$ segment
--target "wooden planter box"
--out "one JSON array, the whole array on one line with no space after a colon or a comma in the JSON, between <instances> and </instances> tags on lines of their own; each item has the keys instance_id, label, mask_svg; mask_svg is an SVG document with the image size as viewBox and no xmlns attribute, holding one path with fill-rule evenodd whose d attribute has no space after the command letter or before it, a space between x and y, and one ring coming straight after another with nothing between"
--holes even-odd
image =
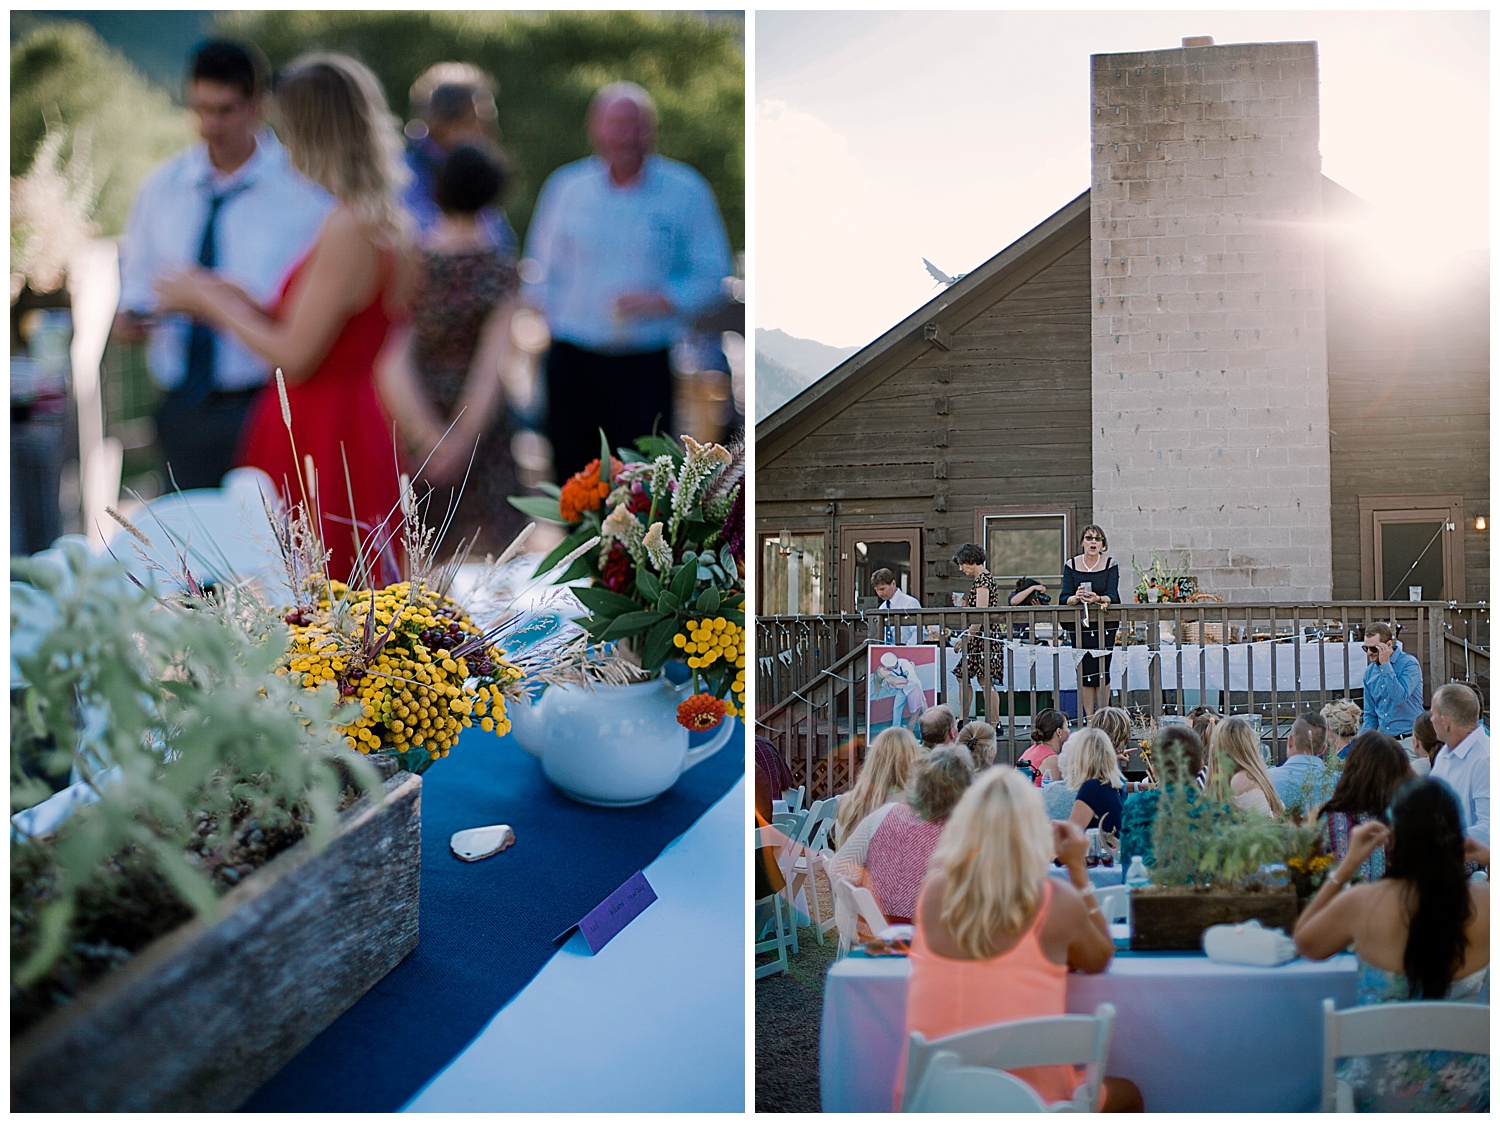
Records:
<instances>
[{"instance_id":1,"label":"wooden planter box","mask_svg":"<svg viewBox=\"0 0 1500 1123\"><path fill-rule=\"evenodd\" d=\"M386 779L384 803L361 800L342 814L337 836L316 856L304 842L290 848L226 895L217 922L194 920L149 945L141 955L11 1043L11 1111L232 1111L395 966L418 942L421 778L406 772Z\"/></svg>"},{"instance_id":2,"label":"wooden planter box","mask_svg":"<svg viewBox=\"0 0 1500 1123\"><path fill-rule=\"evenodd\" d=\"M1197 891L1186 889L1153 888L1131 893L1132 929L1131 950L1202 950L1202 932L1215 924L1235 924L1257 919L1267 928L1282 928L1289 935L1297 918L1298 909L1295 891L1289 886L1279 889L1250 892L1226 890Z\"/></svg>"}]
</instances>

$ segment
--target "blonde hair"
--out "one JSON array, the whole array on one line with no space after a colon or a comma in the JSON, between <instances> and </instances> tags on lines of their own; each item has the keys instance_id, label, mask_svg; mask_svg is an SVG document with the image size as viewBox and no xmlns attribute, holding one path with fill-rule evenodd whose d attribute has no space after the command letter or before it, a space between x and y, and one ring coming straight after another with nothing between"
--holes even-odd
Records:
<instances>
[{"instance_id":1,"label":"blonde hair","mask_svg":"<svg viewBox=\"0 0 1500 1123\"><path fill-rule=\"evenodd\" d=\"M865 817L886 802L892 789L905 790L912 776L913 767L920 753L920 745L907 729L900 727L891 727L881 732L873 741L853 786L840 800L835 822L835 836L841 844Z\"/></svg>"},{"instance_id":2,"label":"blonde hair","mask_svg":"<svg viewBox=\"0 0 1500 1123\"><path fill-rule=\"evenodd\" d=\"M1284 814L1285 808L1273 785L1262 756L1254 729L1244 717L1231 717L1217 723L1210 739L1210 786L1215 796L1233 805L1234 795L1230 783L1237 771L1246 773L1265 797L1273 814L1279 818Z\"/></svg>"},{"instance_id":3,"label":"blonde hair","mask_svg":"<svg viewBox=\"0 0 1500 1123\"><path fill-rule=\"evenodd\" d=\"M997 743L997 734L994 726L982 721L970 720L958 732L958 743L969 748L976 771L987 768L994 763Z\"/></svg>"},{"instance_id":4,"label":"blonde hair","mask_svg":"<svg viewBox=\"0 0 1500 1123\"><path fill-rule=\"evenodd\" d=\"M1069 736L1063 746L1060 759L1062 777L1069 790L1076 791L1089 779L1098 780L1113 788L1123 787L1124 781L1114 747L1108 735L1102 729L1091 726Z\"/></svg>"},{"instance_id":5,"label":"blonde hair","mask_svg":"<svg viewBox=\"0 0 1500 1123\"><path fill-rule=\"evenodd\" d=\"M1112 743L1114 749L1117 753L1124 751L1129 747L1131 738L1131 721L1129 715L1124 709L1117 707L1102 707L1094 711L1088 719L1087 726L1103 731Z\"/></svg>"},{"instance_id":6,"label":"blonde hair","mask_svg":"<svg viewBox=\"0 0 1500 1123\"><path fill-rule=\"evenodd\" d=\"M1362 717L1361 707L1351 700L1342 699L1327 704L1320 710L1320 714L1324 719L1330 732L1347 739L1352 738L1358 734Z\"/></svg>"},{"instance_id":7,"label":"blonde hair","mask_svg":"<svg viewBox=\"0 0 1500 1123\"><path fill-rule=\"evenodd\" d=\"M366 66L347 56L333 53L302 54L278 75L273 86L273 108L277 129L295 168L350 207L362 221L393 234L403 230L406 220L396 195L409 176L403 161L400 133L377 78Z\"/></svg>"},{"instance_id":8,"label":"blonde hair","mask_svg":"<svg viewBox=\"0 0 1500 1123\"><path fill-rule=\"evenodd\" d=\"M1040 792L1014 769L1000 765L984 772L962 797L941 834L928 869L942 874L944 886L940 910L940 921L964 955L975 960L993 955L998 937L1020 934L1040 903L1048 863L1053 857L1051 830Z\"/></svg>"}]
</instances>

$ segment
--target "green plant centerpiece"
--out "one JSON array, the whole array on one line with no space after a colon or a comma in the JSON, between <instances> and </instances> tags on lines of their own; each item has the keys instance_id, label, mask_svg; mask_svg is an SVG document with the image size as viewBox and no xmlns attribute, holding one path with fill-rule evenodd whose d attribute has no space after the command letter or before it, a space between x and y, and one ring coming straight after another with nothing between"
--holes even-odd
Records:
<instances>
[{"instance_id":1,"label":"green plant centerpiece","mask_svg":"<svg viewBox=\"0 0 1500 1123\"><path fill-rule=\"evenodd\" d=\"M151 939L194 915L212 916L227 892L251 869L306 836L315 849L327 843L346 792L378 790L378 773L359 759L341 751L334 688L307 693L275 672L289 647L287 627L236 596L190 596L165 605L130 580L118 563L74 539L45 559L12 561L13 577L28 584L23 622L12 608L13 660L23 682L11 695L12 812L39 804L76 774L75 793L88 804L50 831L26 816L12 830L11 940L13 1033L121 963Z\"/></svg>"},{"instance_id":2,"label":"green plant centerpiece","mask_svg":"<svg viewBox=\"0 0 1500 1123\"><path fill-rule=\"evenodd\" d=\"M558 570L558 582L590 581L570 590L588 612L578 620L595 644L612 645L614 658L639 669L641 677L655 676L672 657L686 660L694 693L678 706L678 722L692 731L706 731L743 712L745 688L744 545L744 448L652 435L612 455L601 432L601 455L559 487L542 485L545 496L512 498L511 503L529 515L567 526L570 534L538 565L538 573L558 566L572 555L571 564Z\"/></svg>"},{"instance_id":3,"label":"green plant centerpiece","mask_svg":"<svg viewBox=\"0 0 1500 1123\"><path fill-rule=\"evenodd\" d=\"M1151 885L1132 895L1133 950L1200 950L1203 931L1212 925L1255 920L1290 932L1297 915L1296 894L1280 867L1291 858L1311 850L1314 828L1272 820L1199 790L1183 756L1173 745L1157 743L1151 756L1163 782L1157 791L1145 794L1157 802L1151 832L1152 850Z\"/></svg>"}]
</instances>

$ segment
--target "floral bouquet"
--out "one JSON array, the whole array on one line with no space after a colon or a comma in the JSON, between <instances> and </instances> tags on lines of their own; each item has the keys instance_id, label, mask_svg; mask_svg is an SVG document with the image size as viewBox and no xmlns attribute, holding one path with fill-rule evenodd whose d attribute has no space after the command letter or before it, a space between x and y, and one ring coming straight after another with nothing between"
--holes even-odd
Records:
<instances>
[{"instance_id":1,"label":"floral bouquet","mask_svg":"<svg viewBox=\"0 0 1500 1123\"><path fill-rule=\"evenodd\" d=\"M559 487L543 484L544 497L512 498L512 504L527 514L571 527L571 534L538 566L538 574L554 569L561 583L588 577L590 583L570 590L588 613L578 620L596 645L639 668L644 678L656 674L671 657L685 657L695 692L678 707L678 722L691 730L706 731L743 712L745 687L744 551L744 445L701 444L686 435L679 442L655 434L612 456L601 432L601 455Z\"/></svg>"},{"instance_id":2,"label":"floral bouquet","mask_svg":"<svg viewBox=\"0 0 1500 1123\"><path fill-rule=\"evenodd\" d=\"M1143 570L1132 557L1132 565L1138 579L1134 590L1136 603L1176 603L1186 601L1196 590L1196 579L1187 576L1188 563L1185 559L1170 563L1153 551L1150 564Z\"/></svg>"},{"instance_id":3,"label":"floral bouquet","mask_svg":"<svg viewBox=\"0 0 1500 1123\"><path fill-rule=\"evenodd\" d=\"M268 590L252 582L234 583L209 597L190 571L182 545L174 540L175 564L142 554L151 569L171 571L191 607L232 604L235 612L266 617L258 630L267 631L280 619L291 629L284 654L274 668L308 692L331 688L342 704L334 718L347 746L361 753L393 756L400 768L420 773L450 752L462 730L476 724L500 737L510 730L505 706L539 683L581 678L586 645L581 634L562 631L541 643L517 644L523 654L507 656L508 638L528 629L547 607L524 613L508 609L516 594L498 600L490 624L481 628L453 593L459 565L468 555L462 543L446 564L435 561L441 536L423 522L423 502L403 475L399 507L358 541L350 584L331 579L315 502L318 485L309 459L300 502L280 503L262 496L282 567L282 591ZM534 528L528 526L498 559L488 560L470 588L475 605L518 553ZM110 511L149 552L154 544L136 525ZM280 370L276 374L283 415L290 433L290 411ZM377 585L375 572L404 572L404 580ZM555 566L567 566L583 553L581 547L552 560Z\"/></svg>"}]
</instances>

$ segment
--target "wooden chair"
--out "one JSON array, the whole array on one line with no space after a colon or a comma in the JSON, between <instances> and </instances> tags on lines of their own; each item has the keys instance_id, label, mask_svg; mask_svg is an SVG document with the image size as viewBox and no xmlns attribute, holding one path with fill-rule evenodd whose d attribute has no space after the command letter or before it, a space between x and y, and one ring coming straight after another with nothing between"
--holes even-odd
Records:
<instances>
[{"instance_id":1,"label":"wooden chair","mask_svg":"<svg viewBox=\"0 0 1500 1123\"><path fill-rule=\"evenodd\" d=\"M1086 1065L1085 1078L1070 1101L1050 1106L1049 1110L1095 1111L1099 1103L1115 1012L1113 1004L1102 1003L1094 1015L1071 1015L1021 1020L976 1029L928 1041L919 1031L909 1035L902 1103L904 1110L913 1110L924 1101L922 1087L932 1062L939 1053L951 1053L960 1065L1005 1070L1043 1065Z\"/></svg>"},{"instance_id":2,"label":"wooden chair","mask_svg":"<svg viewBox=\"0 0 1500 1123\"><path fill-rule=\"evenodd\" d=\"M754 954L775 951L776 959L755 968L755 979L776 973L786 973L789 968L787 951L789 941L785 916L785 903L780 892L774 892L756 900L754 913L755 939L753 946ZM757 827L753 836L754 853L758 854L764 846L775 844L775 832Z\"/></svg>"},{"instance_id":3,"label":"wooden chair","mask_svg":"<svg viewBox=\"0 0 1500 1123\"><path fill-rule=\"evenodd\" d=\"M1333 999L1324 999L1324 1044L1321 1111L1354 1112L1353 1088L1336 1078L1336 1063L1339 1059L1411 1051L1443 1050L1489 1056L1489 1005L1433 1001L1394 1002L1336 1011Z\"/></svg>"}]
</instances>

